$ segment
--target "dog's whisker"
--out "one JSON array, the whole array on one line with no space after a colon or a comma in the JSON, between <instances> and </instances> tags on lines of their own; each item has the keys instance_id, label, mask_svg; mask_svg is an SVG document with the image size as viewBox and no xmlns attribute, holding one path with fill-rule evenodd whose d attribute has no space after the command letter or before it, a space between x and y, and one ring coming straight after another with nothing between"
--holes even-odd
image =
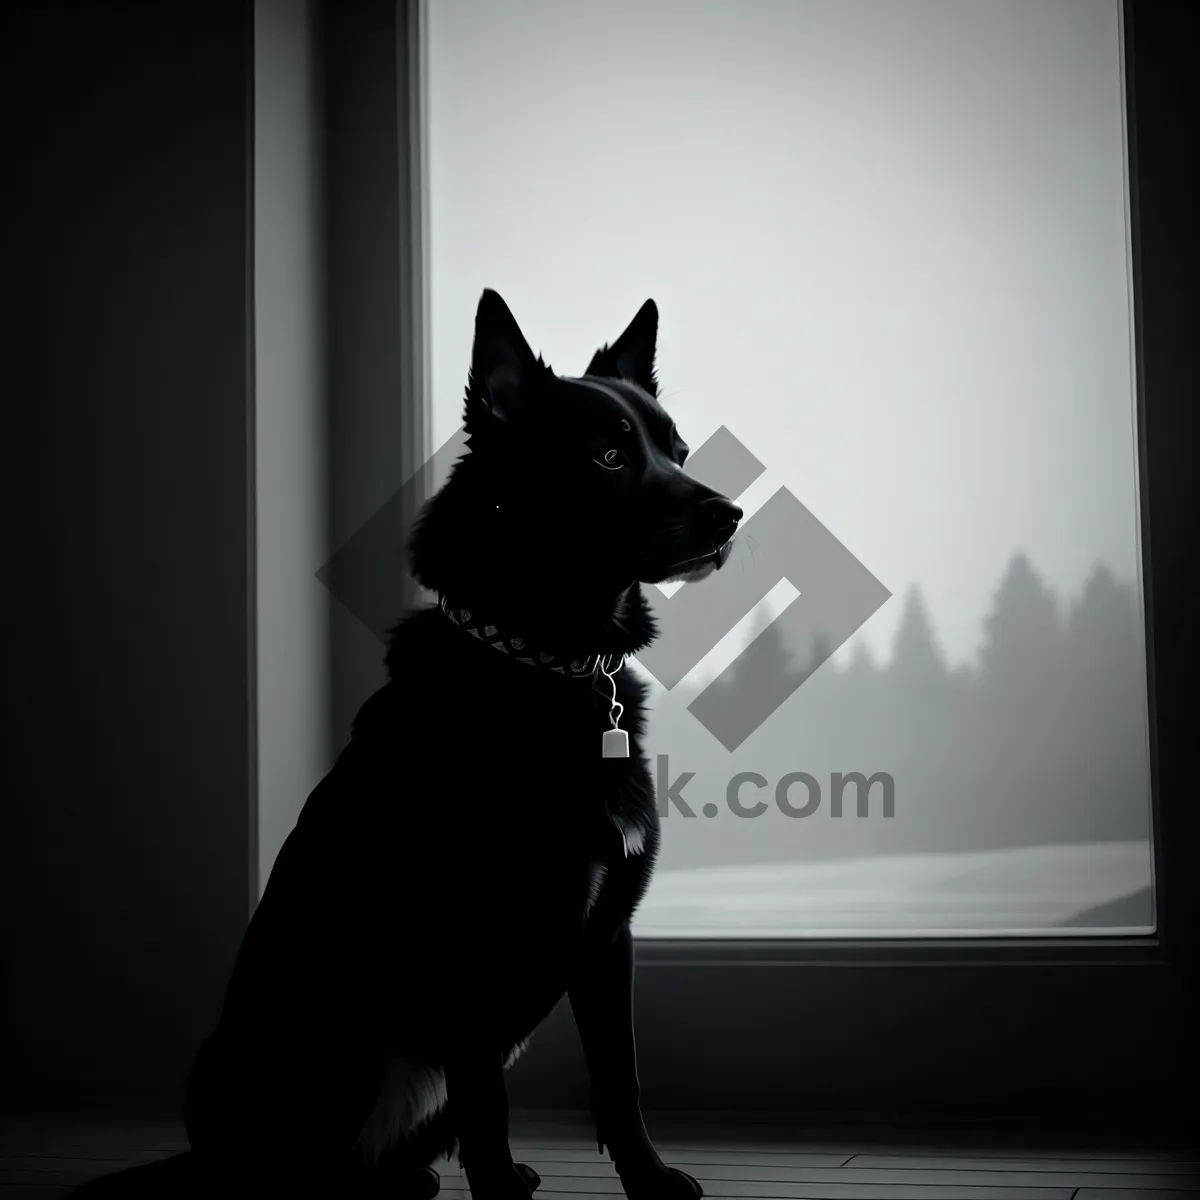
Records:
<instances>
[{"instance_id":1,"label":"dog's whisker","mask_svg":"<svg viewBox=\"0 0 1200 1200\"><path fill-rule=\"evenodd\" d=\"M647 546L651 548L659 548L679 540L683 532L683 525L679 524L659 531L647 538Z\"/></svg>"}]
</instances>

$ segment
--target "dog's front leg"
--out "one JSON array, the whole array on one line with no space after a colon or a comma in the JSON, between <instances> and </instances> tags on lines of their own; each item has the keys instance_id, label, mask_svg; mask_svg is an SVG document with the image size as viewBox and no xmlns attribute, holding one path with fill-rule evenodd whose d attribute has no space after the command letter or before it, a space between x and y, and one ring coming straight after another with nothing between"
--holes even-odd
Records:
<instances>
[{"instance_id":1,"label":"dog's front leg","mask_svg":"<svg viewBox=\"0 0 1200 1200\"><path fill-rule=\"evenodd\" d=\"M529 1200L540 1181L537 1174L522 1164L514 1164L510 1151L508 1120L509 1114L502 1055L469 1039L461 1044L445 1064L448 1104L452 1108L459 1142L459 1154L473 1200Z\"/></svg>"},{"instance_id":2,"label":"dog's front leg","mask_svg":"<svg viewBox=\"0 0 1200 1200\"><path fill-rule=\"evenodd\" d=\"M634 948L629 922L622 919L612 936L593 937L580 960L568 994L580 1036L592 1084L593 1110L601 1146L607 1146L627 1196L632 1200L694 1200L704 1193L693 1177L665 1165L655 1150L645 1128L641 1110L633 1018Z\"/></svg>"}]
</instances>

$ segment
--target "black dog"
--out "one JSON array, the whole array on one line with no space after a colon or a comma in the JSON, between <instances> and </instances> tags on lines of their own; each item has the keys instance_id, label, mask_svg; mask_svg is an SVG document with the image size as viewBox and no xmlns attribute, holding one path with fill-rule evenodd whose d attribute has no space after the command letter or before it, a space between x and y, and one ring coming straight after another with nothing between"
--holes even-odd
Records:
<instances>
[{"instance_id":1,"label":"black dog","mask_svg":"<svg viewBox=\"0 0 1200 1200\"><path fill-rule=\"evenodd\" d=\"M651 878L660 836L651 778L642 750L644 688L621 663L652 640L654 627L638 583L698 578L721 566L742 510L682 471L688 449L655 397L656 306L649 300L617 341L596 353L582 378L559 377L531 351L503 299L486 290L478 307L465 417L470 449L422 516L411 543L413 574L442 601L396 627L386 658L391 681L363 705L347 748L310 798L278 858L237 960L219 1023L197 1057L187 1091L187 1123L194 1156L213 1180L255 1168L274 1181L353 1180L397 1194L432 1196L439 1183L429 1164L456 1145L475 1200L531 1196L539 1177L510 1156L504 1071L563 994L569 995L591 1076L597 1131L631 1199L692 1200L702 1192L693 1178L663 1164L642 1125L632 1017L633 953L629 921Z\"/></svg>"}]
</instances>

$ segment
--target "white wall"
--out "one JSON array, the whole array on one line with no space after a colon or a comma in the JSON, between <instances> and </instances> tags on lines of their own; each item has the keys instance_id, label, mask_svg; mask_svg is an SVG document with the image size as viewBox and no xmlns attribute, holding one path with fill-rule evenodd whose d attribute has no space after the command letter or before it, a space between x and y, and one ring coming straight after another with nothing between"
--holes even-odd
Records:
<instances>
[{"instance_id":1,"label":"white wall","mask_svg":"<svg viewBox=\"0 0 1200 1200\"><path fill-rule=\"evenodd\" d=\"M314 49L313 0L257 0L255 11L254 265L255 277L257 526L258 869L260 895L275 858L308 795L330 765L328 633L328 593L313 574L327 555L323 303L320 83Z\"/></svg>"}]
</instances>

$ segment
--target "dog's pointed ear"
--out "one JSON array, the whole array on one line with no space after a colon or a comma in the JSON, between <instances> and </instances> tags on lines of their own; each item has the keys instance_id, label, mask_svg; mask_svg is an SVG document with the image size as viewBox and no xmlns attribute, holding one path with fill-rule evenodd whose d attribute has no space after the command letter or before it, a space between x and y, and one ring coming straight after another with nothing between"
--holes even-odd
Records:
<instances>
[{"instance_id":1,"label":"dog's pointed ear","mask_svg":"<svg viewBox=\"0 0 1200 1200\"><path fill-rule=\"evenodd\" d=\"M540 363L534 356L511 311L499 294L491 289L485 289L477 307L472 359L466 397L464 421L469 433L488 420L510 421L517 416L526 402Z\"/></svg>"},{"instance_id":2,"label":"dog's pointed ear","mask_svg":"<svg viewBox=\"0 0 1200 1200\"><path fill-rule=\"evenodd\" d=\"M658 309L653 299L648 298L625 330L614 343L602 347L593 357L584 374L593 376L630 379L654 397L659 393L655 370L655 361L658 325Z\"/></svg>"}]
</instances>

